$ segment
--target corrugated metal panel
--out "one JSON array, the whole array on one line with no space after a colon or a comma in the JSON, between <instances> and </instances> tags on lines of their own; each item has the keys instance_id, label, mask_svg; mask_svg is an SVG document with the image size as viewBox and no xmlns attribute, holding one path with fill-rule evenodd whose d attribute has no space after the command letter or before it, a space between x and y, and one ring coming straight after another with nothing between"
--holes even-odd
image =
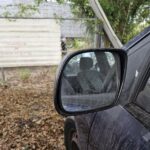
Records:
<instances>
[{"instance_id":1,"label":"corrugated metal panel","mask_svg":"<svg viewBox=\"0 0 150 150\"><path fill-rule=\"evenodd\" d=\"M86 35L86 26L83 19L81 20L73 20L74 16L75 17L71 11L71 5L67 3L63 4L60 4L56 2L44 2L40 5L39 10L40 11L36 13L25 17L42 18L57 18L55 17L62 18L70 18L62 21L61 19L61 34L66 37L68 38L72 37L70 38L80 37L84 38ZM13 17L17 16L15 15L18 11L18 7L15 5L19 3L28 4L32 4L33 1L29 0L13 0L12 4L14 5L6 8L9 13L10 11L11 16ZM0 15L1 17L3 13L6 12L6 11L5 7L0 7ZM10 4L12 3L5 2L7 3L4 5ZM1 1L0 4L1 6Z\"/></svg>"},{"instance_id":2,"label":"corrugated metal panel","mask_svg":"<svg viewBox=\"0 0 150 150\"><path fill-rule=\"evenodd\" d=\"M62 35L63 35L68 38L77 38L75 37L79 38L77 37L81 38L85 38L87 34L86 31L87 31L85 25L84 21L78 20L79 21L75 20L64 20L63 22L62 20L61 27L61 31Z\"/></svg>"},{"instance_id":3,"label":"corrugated metal panel","mask_svg":"<svg viewBox=\"0 0 150 150\"><path fill-rule=\"evenodd\" d=\"M38 66L55 65L59 64L61 58L60 35L61 37L60 30L60 25L54 20L50 19L18 19L14 21L10 21L5 19L0 19L0 67L8 67L29 66Z\"/></svg>"}]
</instances>

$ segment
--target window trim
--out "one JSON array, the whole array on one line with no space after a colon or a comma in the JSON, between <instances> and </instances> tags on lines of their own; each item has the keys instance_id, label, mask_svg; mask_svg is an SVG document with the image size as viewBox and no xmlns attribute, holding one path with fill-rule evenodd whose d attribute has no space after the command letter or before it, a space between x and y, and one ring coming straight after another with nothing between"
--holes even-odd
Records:
<instances>
[{"instance_id":1,"label":"window trim","mask_svg":"<svg viewBox=\"0 0 150 150\"><path fill-rule=\"evenodd\" d=\"M150 77L150 61L147 61L149 62L145 65L144 69L145 67L144 71L138 80L140 81L137 82L137 86L134 91L136 91L132 94L134 95L129 99L133 100L130 102L132 103L139 107L146 112L150 114L149 112L148 112L139 105L138 104L136 101L137 101L138 96L142 90L144 90L145 87Z\"/></svg>"},{"instance_id":2,"label":"window trim","mask_svg":"<svg viewBox=\"0 0 150 150\"><path fill-rule=\"evenodd\" d=\"M144 89L146 85L148 80L149 80L150 76L150 61L147 61L149 62L145 65L144 70L141 76L140 75L140 79L138 80L136 88L134 90L132 97L129 99L131 100L130 103L129 102L126 106L125 104L125 109L130 113L139 121L148 129L150 129L150 121L147 122L147 117L149 121L150 115L150 113L148 112L143 108L139 105L138 104L136 101L137 101L137 98L139 94L142 90L143 89Z\"/></svg>"}]
</instances>

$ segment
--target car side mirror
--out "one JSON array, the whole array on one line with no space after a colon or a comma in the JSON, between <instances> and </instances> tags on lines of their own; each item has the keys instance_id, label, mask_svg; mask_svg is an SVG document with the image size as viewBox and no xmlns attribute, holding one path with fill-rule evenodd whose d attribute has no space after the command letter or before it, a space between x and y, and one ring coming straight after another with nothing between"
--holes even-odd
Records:
<instances>
[{"instance_id":1,"label":"car side mirror","mask_svg":"<svg viewBox=\"0 0 150 150\"><path fill-rule=\"evenodd\" d=\"M83 50L75 52L66 56L60 66L56 77L55 88L55 93L54 97L55 107L58 112L59 113L66 116L71 115L77 115L91 112L98 111L110 108L118 104L118 99L120 91L121 91L125 75L127 58L126 52L122 50L118 49L89 49L87 50Z\"/></svg>"}]
</instances>

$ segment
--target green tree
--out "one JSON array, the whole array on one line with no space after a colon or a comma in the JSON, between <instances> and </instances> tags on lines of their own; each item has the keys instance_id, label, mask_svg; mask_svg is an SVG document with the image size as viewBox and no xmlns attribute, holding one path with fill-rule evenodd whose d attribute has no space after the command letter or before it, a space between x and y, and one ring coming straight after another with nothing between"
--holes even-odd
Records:
<instances>
[{"instance_id":1,"label":"green tree","mask_svg":"<svg viewBox=\"0 0 150 150\"><path fill-rule=\"evenodd\" d=\"M123 43L125 43L139 32L144 28L149 25L150 25L150 1L148 0L99 0L99 1L111 24L115 32L119 38ZM76 16L81 17L86 17L91 18L95 17L94 13L89 4L88 0L68 0L72 5L72 11ZM61 1L62 3L62 0L56 0L59 2Z\"/></svg>"}]
</instances>

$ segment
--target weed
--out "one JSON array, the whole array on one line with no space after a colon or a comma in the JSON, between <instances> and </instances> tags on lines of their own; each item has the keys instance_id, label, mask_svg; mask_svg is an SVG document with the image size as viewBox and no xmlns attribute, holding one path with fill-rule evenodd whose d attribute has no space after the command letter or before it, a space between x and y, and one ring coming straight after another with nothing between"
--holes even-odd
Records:
<instances>
[{"instance_id":1,"label":"weed","mask_svg":"<svg viewBox=\"0 0 150 150\"><path fill-rule=\"evenodd\" d=\"M30 70L26 68L27 69L22 69L19 71L19 75L21 79L21 80L26 81L30 78L31 74L31 71Z\"/></svg>"}]
</instances>

